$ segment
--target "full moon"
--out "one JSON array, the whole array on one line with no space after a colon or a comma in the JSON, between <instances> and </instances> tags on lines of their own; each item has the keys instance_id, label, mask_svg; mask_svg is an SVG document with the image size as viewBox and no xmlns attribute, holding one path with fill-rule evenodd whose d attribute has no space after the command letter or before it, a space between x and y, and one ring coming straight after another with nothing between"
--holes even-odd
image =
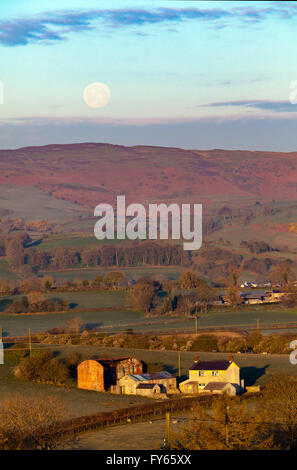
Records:
<instances>
[{"instance_id":1,"label":"full moon","mask_svg":"<svg viewBox=\"0 0 297 470\"><path fill-rule=\"evenodd\" d=\"M109 88L106 84L99 82L95 82L88 85L84 90L83 94L83 98L86 104L90 107L94 108L98 108L103 107L107 105L110 99L111 93Z\"/></svg>"}]
</instances>

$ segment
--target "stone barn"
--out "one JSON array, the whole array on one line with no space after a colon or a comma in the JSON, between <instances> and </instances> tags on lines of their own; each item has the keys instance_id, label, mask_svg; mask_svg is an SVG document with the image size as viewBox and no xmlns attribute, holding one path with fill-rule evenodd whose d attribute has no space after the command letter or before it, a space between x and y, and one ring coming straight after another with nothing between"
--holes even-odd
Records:
<instances>
[{"instance_id":1,"label":"stone barn","mask_svg":"<svg viewBox=\"0 0 297 470\"><path fill-rule=\"evenodd\" d=\"M148 374L139 374L127 375L121 378L118 383L120 389L120 393L130 395L142 395L151 396L161 394L171 394L179 392L177 388L176 380L175 376L166 371L161 371L163 372L159 372Z\"/></svg>"},{"instance_id":2,"label":"stone barn","mask_svg":"<svg viewBox=\"0 0 297 470\"><path fill-rule=\"evenodd\" d=\"M141 374L143 371L143 365L141 361L131 357L122 357L124 358L100 359L96 360L94 359L86 360L79 364L77 368L77 384L78 388L82 389L98 391L105 391L117 385L119 380L125 375L134 374Z\"/></svg>"}]
</instances>

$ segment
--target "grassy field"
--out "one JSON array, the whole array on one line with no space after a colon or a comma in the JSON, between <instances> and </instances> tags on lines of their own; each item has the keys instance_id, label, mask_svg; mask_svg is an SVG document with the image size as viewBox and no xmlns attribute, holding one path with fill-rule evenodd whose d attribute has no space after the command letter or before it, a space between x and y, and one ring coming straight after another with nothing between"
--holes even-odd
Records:
<instances>
[{"instance_id":1,"label":"grassy field","mask_svg":"<svg viewBox=\"0 0 297 470\"><path fill-rule=\"evenodd\" d=\"M126 305L126 294L121 291L91 291L87 292L68 292L47 294L46 298L61 298L70 304L70 310L62 313L48 313L39 315L33 314L17 315L9 314L4 311L8 304L17 297L5 297L0 302L0 322L4 335L27 335L29 327L33 333L43 331L63 325L66 320L79 316L86 327L100 327L110 332L124 331L127 327L131 327L136 331L172 332L185 331L194 332L194 319L187 317L171 317L167 316L150 318L145 317L143 312L128 309ZM235 327L247 329L253 329L259 326L263 330L271 324L281 322L285 323L297 321L297 309L286 309L276 306L256 306L247 306L239 311L227 307L211 311L206 314L199 314L198 321L198 328L221 327Z\"/></svg>"},{"instance_id":2,"label":"grassy field","mask_svg":"<svg viewBox=\"0 0 297 470\"><path fill-rule=\"evenodd\" d=\"M107 239L103 240L97 240L94 235L89 233L84 233L80 234L76 233L74 234L65 234L64 236L61 234L55 236L51 236L42 240L42 242L37 245L40 250L48 250L59 247L72 248L84 248L109 244L114 244L123 243L123 240L116 240L118 239L110 240Z\"/></svg>"},{"instance_id":3,"label":"grassy field","mask_svg":"<svg viewBox=\"0 0 297 470\"><path fill-rule=\"evenodd\" d=\"M130 423L120 426L112 427L97 431L91 431L77 435L77 440L74 446L70 444L66 446L67 449L90 450L158 450L163 444L166 437L166 421L164 417L144 422L134 423ZM190 414L178 415L171 417L171 431L174 432L180 431L183 425L189 422Z\"/></svg>"},{"instance_id":4,"label":"grassy field","mask_svg":"<svg viewBox=\"0 0 297 470\"><path fill-rule=\"evenodd\" d=\"M4 356L5 364L0 366L0 398L12 393L35 395L41 394L57 396L65 405L71 416L79 416L128 406L138 403L143 403L150 399L138 397L121 396L75 389L75 381L71 387L48 385L22 381L14 377L13 368L19 363L19 353L12 350L6 350ZM97 346L51 346L56 356L62 358L74 352L80 352L85 358L120 357L131 355L149 364L157 364L165 370L178 374L178 358L176 352L102 348ZM267 356L248 354L235 354L234 359L241 368L241 375L247 385L259 384L264 385L266 381L274 375L282 373L297 374L297 367L290 364L288 356L272 355ZM186 378L189 368L193 361L194 352L181 352L181 369L182 379ZM221 353L199 353L200 360L228 359L230 355Z\"/></svg>"},{"instance_id":5,"label":"grassy field","mask_svg":"<svg viewBox=\"0 0 297 470\"><path fill-rule=\"evenodd\" d=\"M35 187L31 186L18 187L14 185L6 184L1 184L0 208L10 211L10 218L22 218L26 220L48 220L54 222L63 223L66 219L70 219L81 214L87 214L91 212L83 206L78 205L70 201L63 200L52 197Z\"/></svg>"},{"instance_id":6,"label":"grassy field","mask_svg":"<svg viewBox=\"0 0 297 470\"><path fill-rule=\"evenodd\" d=\"M0 258L0 277L5 279L8 280L17 280L19 277L16 273L10 270L7 262L6 259L2 258Z\"/></svg>"},{"instance_id":7,"label":"grassy field","mask_svg":"<svg viewBox=\"0 0 297 470\"><path fill-rule=\"evenodd\" d=\"M101 393L77 389L74 381L72 387L58 386L22 381L14 377L13 372L14 367L19 363L19 355L14 351L5 351L4 361L5 365L0 365L0 398L14 393L32 396L37 395L55 396L64 403L66 409L71 417L86 415L102 411L108 411L119 408L133 405L139 403L144 403L147 399L140 397L133 397L112 395L107 393ZM60 350L56 350L56 354L60 354ZM67 351L70 355L72 349Z\"/></svg>"},{"instance_id":8,"label":"grassy field","mask_svg":"<svg viewBox=\"0 0 297 470\"><path fill-rule=\"evenodd\" d=\"M138 311L128 310L125 306L125 292L119 292L101 291L103 292L72 292L54 293L46 295L47 298L61 298L70 303L70 310L62 313L52 313L37 315L36 314L16 315L9 314L5 312L0 313L0 323L2 327L4 335L20 335L27 334L30 327L32 332L44 331L54 327L60 326L67 320L79 316L81 317L86 327L97 327L139 322L144 320L144 314ZM6 306L8 302L18 297L16 295L14 298L10 297L3 298L0 304L0 311Z\"/></svg>"},{"instance_id":9,"label":"grassy field","mask_svg":"<svg viewBox=\"0 0 297 470\"><path fill-rule=\"evenodd\" d=\"M233 354L235 362L241 367L241 373L246 385L251 385L255 384L264 385L266 381L274 375L284 373L297 375L297 366L292 365L289 361L288 355L270 355L246 354ZM154 364L152 363L161 364L164 369L177 375L178 373L178 352L166 351L134 350L119 348L107 348L95 346L69 346L58 346L54 348L63 357L71 348L71 351L80 351L86 357L119 357L132 355L147 363ZM193 362L195 353L191 352L181 352L181 372L182 376L187 376L189 368ZM206 360L229 359L229 354L223 353L214 353L200 352L199 355L200 360Z\"/></svg>"},{"instance_id":10,"label":"grassy field","mask_svg":"<svg viewBox=\"0 0 297 470\"><path fill-rule=\"evenodd\" d=\"M72 281L77 278L78 279L85 279L92 280L98 275L104 275L111 271L119 270L125 275L127 279L137 279L144 276L159 278L159 277L177 280L179 278L180 274L185 268L177 266L138 266L140 267L126 268L105 268L101 269L97 267L95 268L88 268L72 269L56 271L42 271L41 274L46 275L50 275L58 279L66 279Z\"/></svg>"}]
</instances>

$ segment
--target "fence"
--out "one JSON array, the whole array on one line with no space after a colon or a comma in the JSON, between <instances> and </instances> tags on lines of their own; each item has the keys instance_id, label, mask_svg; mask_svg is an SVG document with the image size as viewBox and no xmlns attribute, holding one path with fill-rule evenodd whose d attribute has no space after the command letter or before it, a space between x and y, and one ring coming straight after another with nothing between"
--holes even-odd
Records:
<instances>
[{"instance_id":1,"label":"fence","mask_svg":"<svg viewBox=\"0 0 297 470\"><path fill-rule=\"evenodd\" d=\"M105 427L143 421L163 416L168 412L173 413L186 411L194 408L197 403L205 405L210 405L214 397L213 395L200 395L202 396L168 399L167 401L143 404L111 411L107 412L102 412L86 416L76 418L60 423L59 430L53 431L63 436L78 434L86 431L104 429ZM240 399L249 399L253 397L261 396L263 392L250 393L246 396L243 395Z\"/></svg>"},{"instance_id":2,"label":"fence","mask_svg":"<svg viewBox=\"0 0 297 470\"><path fill-rule=\"evenodd\" d=\"M165 402L160 402L138 405L127 408L123 408L107 412L103 412L71 419L60 424L59 434L62 436L72 435L91 430L95 430L104 429L105 427L142 421L163 416L168 412L181 412L193 408L198 401L204 404L210 404L212 400L213 396L203 396L199 397L188 397L177 399L169 399Z\"/></svg>"}]
</instances>

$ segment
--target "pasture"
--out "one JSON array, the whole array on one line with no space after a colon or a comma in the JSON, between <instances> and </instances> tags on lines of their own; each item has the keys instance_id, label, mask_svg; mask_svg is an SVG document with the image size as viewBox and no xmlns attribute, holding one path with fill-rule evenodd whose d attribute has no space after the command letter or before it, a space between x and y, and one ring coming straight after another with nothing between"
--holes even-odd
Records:
<instances>
[{"instance_id":1,"label":"pasture","mask_svg":"<svg viewBox=\"0 0 297 470\"><path fill-rule=\"evenodd\" d=\"M123 243L126 240L120 240L116 239L112 240L107 239L103 240L97 240L93 235L88 232L83 233L67 234L61 234L54 236L50 236L45 238L37 245L40 250L49 250L60 247L69 248L85 248L98 247L102 245Z\"/></svg>"},{"instance_id":2,"label":"pasture","mask_svg":"<svg viewBox=\"0 0 297 470\"><path fill-rule=\"evenodd\" d=\"M36 395L40 394L57 396L65 405L71 417L80 416L102 411L111 410L146 402L151 399L139 397L119 396L110 394L106 392L102 393L76 389L75 380L68 386L59 386L23 381L14 377L13 370L20 360L20 352L11 349L4 352L4 365L0 365L0 397L13 393ZM165 351L132 350L128 349L105 348L96 346L62 346L52 345L51 347L57 357L62 358L79 351L84 358L121 357L132 355L150 365L154 364L160 368L178 375L178 357L177 352ZM241 368L241 375L247 385L259 384L263 386L268 379L275 375L283 373L297 374L297 366L290 365L288 355L274 355L234 354L234 360ZM181 352L181 368L182 380L188 375L188 370L194 359L194 352ZM200 360L228 359L230 355L222 353L199 353ZM44 346L47 350L50 346Z\"/></svg>"},{"instance_id":3,"label":"pasture","mask_svg":"<svg viewBox=\"0 0 297 470\"><path fill-rule=\"evenodd\" d=\"M291 364L288 355L273 355L251 354L233 354L235 362L241 367L241 373L246 385L251 385L258 384L262 386L274 375L286 373L289 374L297 375L297 366ZM178 374L178 355L176 351L138 350L119 348L111 348L95 346L84 346L86 345L74 346L52 346L62 357L68 354L69 350L79 352L85 357L109 357L134 356L148 364L155 364L176 375ZM181 376L188 376L188 371L193 362L195 353L189 351L187 352L181 352ZM212 360L229 359L230 354L224 353L199 352L199 360Z\"/></svg>"},{"instance_id":4,"label":"pasture","mask_svg":"<svg viewBox=\"0 0 297 470\"><path fill-rule=\"evenodd\" d=\"M37 396L41 394L48 396L55 396L64 403L65 408L68 412L70 417L74 417L86 415L102 411L110 411L119 408L126 407L140 403L144 403L147 399L140 397L133 397L112 395L105 392L95 392L77 389L74 380L72 386L61 386L51 385L33 382L22 381L14 377L13 372L14 367L19 363L20 357L19 353L14 350L6 350L4 357L5 364L0 365L0 399L5 396L13 394L13 393L22 395ZM68 350L68 353L71 354L72 350ZM55 353L60 354L59 349Z\"/></svg>"},{"instance_id":5,"label":"pasture","mask_svg":"<svg viewBox=\"0 0 297 470\"><path fill-rule=\"evenodd\" d=\"M89 268L69 269L53 271L41 271L41 275L49 275L57 279L65 279L71 281L75 279L82 279L93 280L98 275L104 275L111 271L121 271L125 275L127 279L138 279L145 276L150 277L175 280L179 278L181 272L186 269L181 266L135 266L137 267L125 268L117 268L113 267L109 268L101 268L97 267L93 268Z\"/></svg>"},{"instance_id":6,"label":"pasture","mask_svg":"<svg viewBox=\"0 0 297 470\"><path fill-rule=\"evenodd\" d=\"M70 219L78 216L84 213L89 213L89 210L70 201L55 198L37 188L36 186L20 186L5 184L1 184L0 208L10 211L10 218L22 218L26 220L47 220L51 222L63 223L66 219Z\"/></svg>"},{"instance_id":7,"label":"pasture","mask_svg":"<svg viewBox=\"0 0 297 470\"><path fill-rule=\"evenodd\" d=\"M195 332L195 318L166 316L154 317L145 317L144 313L127 307L126 293L122 291L87 291L85 292L54 292L46 294L47 298L57 299L61 298L70 304L70 310L60 313L24 314L9 314L4 309L18 296L2 298L0 302L0 322L5 336L14 335L27 335L29 327L32 333L48 330L63 325L66 320L80 316L86 328L101 328L111 333L123 331L127 328L132 328L136 331L151 332ZM265 331L265 324L267 331L272 324L297 322L297 309L287 309L274 305L255 305L245 307L238 310L227 307L212 310L207 313L198 314L198 329L218 327L233 327L248 330L258 328Z\"/></svg>"},{"instance_id":8,"label":"pasture","mask_svg":"<svg viewBox=\"0 0 297 470\"><path fill-rule=\"evenodd\" d=\"M7 262L6 259L2 258L0 258L0 277L10 281L11 280L15 280L19 279L19 276L14 272L10 270Z\"/></svg>"}]
</instances>

